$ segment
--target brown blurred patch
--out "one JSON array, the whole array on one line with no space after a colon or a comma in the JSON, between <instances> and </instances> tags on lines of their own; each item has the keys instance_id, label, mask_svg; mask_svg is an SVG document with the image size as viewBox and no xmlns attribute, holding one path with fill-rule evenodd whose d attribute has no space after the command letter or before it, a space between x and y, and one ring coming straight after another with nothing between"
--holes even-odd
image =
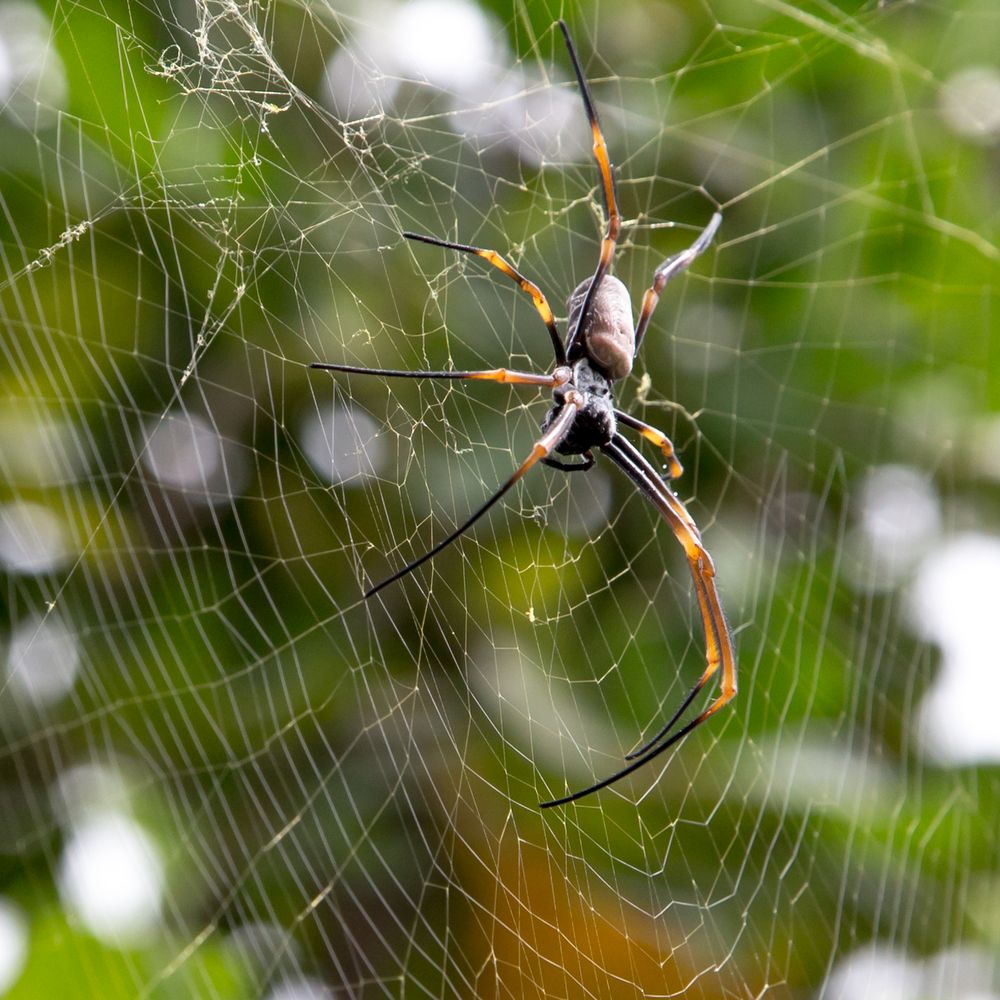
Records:
<instances>
[{"instance_id":1,"label":"brown blurred patch","mask_svg":"<svg viewBox=\"0 0 1000 1000\"><path fill-rule=\"evenodd\" d=\"M587 878L580 861L562 854L558 859L544 847L524 841L510 831L494 846L499 852L495 857L468 844L455 856L471 908L461 948L470 968L476 969L476 998L630 997L653 995L692 995L686 990L715 965L704 955L696 955L678 922L670 917L651 917L630 909L594 877Z\"/></svg>"}]
</instances>

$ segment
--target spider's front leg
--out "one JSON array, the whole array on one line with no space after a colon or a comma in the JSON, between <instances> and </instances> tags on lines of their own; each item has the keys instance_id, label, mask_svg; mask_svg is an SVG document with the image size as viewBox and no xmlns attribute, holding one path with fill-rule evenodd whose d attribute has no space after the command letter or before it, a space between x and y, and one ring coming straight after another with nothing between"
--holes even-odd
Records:
<instances>
[{"instance_id":1,"label":"spider's front leg","mask_svg":"<svg viewBox=\"0 0 1000 1000\"><path fill-rule=\"evenodd\" d=\"M575 389L567 392L561 405L553 411L552 418L534 445L530 454L492 496L488 499L454 531L424 554L365 592L365 597L369 598L390 584L411 572L426 562L457 539L480 518L484 515L538 462L549 458L552 452L563 439L583 405L580 395Z\"/></svg>"},{"instance_id":2,"label":"spider's front leg","mask_svg":"<svg viewBox=\"0 0 1000 1000\"><path fill-rule=\"evenodd\" d=\"M619 434L600 449L623 471L660 512L683 547L689 563L705 635L707 662L706 668L678 709L654 737L625 757L630 763L619 771L587 788L540 804L542 808L550 808L578 800L617 782L664 753L732 700L737 692L736 664L731 635L716 588L714 565L702 542L699 530L684 506L635 447ZM721 668L720 693L705 709L679 729L674 728L694 699Z\"/></svg>"}]
</instances>

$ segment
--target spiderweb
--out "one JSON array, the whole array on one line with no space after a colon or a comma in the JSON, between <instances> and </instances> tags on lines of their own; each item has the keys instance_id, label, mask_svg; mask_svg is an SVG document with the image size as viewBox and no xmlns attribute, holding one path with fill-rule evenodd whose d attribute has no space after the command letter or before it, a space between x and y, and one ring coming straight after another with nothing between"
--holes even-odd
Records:
<instances>
[{"instance_id":1,"label":"spiderweb","mask_svg":"<svg viewBox=\"0 0 1000 1000\"><path fill-rule=\"evenodd\" d=\"M995 371L999 15L990 3L663 3L471 5L452 0L400 4L8 3L0 6L3 375L0 552L4 581L0 718L0 985L11 996L689 997L968 998L1000 997L1000 871L996 862L999 661L991 632L1000 591L1000 384ZM565 809L540 811L537 804L605 777L672 712L704 667L704 637L683 552L667 527L605 460L586 476L536 469L458 544L367 603L361 592L441 540L527 456L548 403L545 392L487 383L414 382L308 371L313 360L392 368L548 368L552 349L528 299L482 262L402 240L403 229L497 249L544 289L563 322L566 295L594 266L602 221L596 166L556 17L570 22L617 165L625 224L614 269L638 300L659 261L690 243L718 206L725 217L714 247L667 289L633 375L617 388L621 407L670 434L686 469L676 487L705 536L738 650L741 692L728 709L633 777Z\"/></svg>"}]
</instances>

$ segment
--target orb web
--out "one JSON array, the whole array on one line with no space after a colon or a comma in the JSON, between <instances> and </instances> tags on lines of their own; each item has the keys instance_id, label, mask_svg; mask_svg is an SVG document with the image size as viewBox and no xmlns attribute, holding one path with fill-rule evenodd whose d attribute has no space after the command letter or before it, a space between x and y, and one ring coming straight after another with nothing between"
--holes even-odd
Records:
<instances>
[{"instance_id":1,"label":"orb web","mask_svg":"<svg viewBox=\"0 0 1000 1000\"><path fill-rule=\"evenodd\" d=\"M500 16L462 0L382 4L29 4L0 9L0 234L5 400L0 406L0 568L4 575L0 748L5 882L0 894L0 988L27 997L78 983L81 996L775 997L998 997L995 686L990 595L997 593L996 242L996 14L987 3L753 4L536 4ZM599 180L557 17L571 25L616 163L624 225L614 269L638 302L660 261L688 244L718 207L725 217L713 248L667 288L619 406L670 435L686 470L675 486L703 532L738 649L741 692L728 709L633 777L565 809L540 811L537 804L602 778L662 725L704 668L704 636L684 555L668 527L606 460L584 476L537 468L460 542L367 603L362 592L446 536L527 456L548 403L544 391L496 384L397 380L309 371L314 360L382 368L548 368L552 346L528 299L484 262L402 240L404 229L498 250L544 290L564 326L566 296L594 266L602 227Z\"/></svg>"}]
</instances>

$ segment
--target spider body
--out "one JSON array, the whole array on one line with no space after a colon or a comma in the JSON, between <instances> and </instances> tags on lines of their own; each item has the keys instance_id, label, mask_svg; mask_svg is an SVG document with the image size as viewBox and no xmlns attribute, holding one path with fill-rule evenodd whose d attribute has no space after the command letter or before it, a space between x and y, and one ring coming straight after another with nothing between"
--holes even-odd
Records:
<instances>
[{"instance_id":1,"label":"spider body","mask_svg":"<svg viewBox=\"0 0 1000 1000\"><path fill-rule=\"evenodd\" d=\"M715 583L715 567L692 518L669 484L683 473L667 435L614 406L613 384L629 374L664 286L710 246L722 217L716 212L691 246L667 258L655 271L651 285L644 294L637 320L633 325L630 295L622 282L609 274L622 222L615 194L614 170L585 77L565 23L560 23L593 137L593 151L599 170L607 222L594 275L580 283L568 299L568 331L564 342L544 293L495 251L406 232L404 238L479 256L515 282L530 298L547 329L556 360L548 373L519 371L503 368L478 371L424 371L366 368L334 363L312 363L313 368L358 374L406 378L465 379L551 388L553 400L531 452L509 478L463 523L423 555L365 592L368 598L428 561L486 514L537 462L563 472L587 471L595 464L595 450L615 465L662 516L685 551L705 638L706 668L672 716L653 738L626 756L627 766L585 789L541 804L545 807L563 805L604 788L653 760L726 705L736 695L736 663L731 636ZM677 728L679 721L699 693L718 671L721 678L719 694L694 718ZM627 427L658 448L667 465L662 475L620 430ZM582 456L583 461L563 463L551 455Z\"/></svg>"},{"instance_id":2,"label":"spider body","mask_svg":"<svg viewBox=\"0 0 1000 1000\"><path fill-rule=\"evenodd\" d=\"M633 323L631 298L627 287L615 276L608 274L603 279L592 297L585 321L581 327L577 349L568 357L571 362L579 356L586 356L612 380L616 381L627 377L631 371L636 348L635 328ZM589 277L575 289L568 301L568 328L574 329L580 318L592 281Z\"/></svg>"}]
</instances>

